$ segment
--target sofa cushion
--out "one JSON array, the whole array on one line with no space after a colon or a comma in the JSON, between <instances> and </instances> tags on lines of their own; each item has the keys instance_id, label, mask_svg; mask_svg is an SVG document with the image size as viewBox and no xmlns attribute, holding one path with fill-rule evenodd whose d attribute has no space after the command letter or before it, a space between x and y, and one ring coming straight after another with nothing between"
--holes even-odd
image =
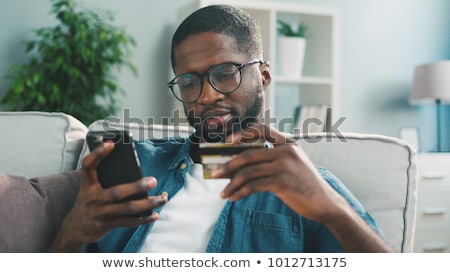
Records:
<instances>
[{"instance_id":1,"label":"sofa cushion","mask_svg":"<svg viewBox=\"0 0 450 273\"><path fill-rule=\"evenodd\" d=\"M417 197L417 155L415 150L407 143L399 139L391 137L371 134L345 133L341 135L319 133L300 136L300 144L313 163L325 167L338 177L363 205L376 220L383 230L389 243L396 251L407 252L412 252L415 227L415 221Z\"/></svg>"},{"instance_id":2,"label":"sofa cushion","mask_svg":"<svg viewBox=\"0 0 450 273\"><path fill-rule=\"evenodd\" d=\"M58 173L75 169L87 130L86 126L72 116L62 113L52 113L32 111L27 111L23 112L0 112L0 149L2 154L0 157L0 172L5 173L22 176L28 178L48 175ZM37 141L29 141L33 139Z\"/></svg>"},{"instance_id":3,"label":"sofa cushion","mask_svg":"<svg viewBox=\"0 0 450 273\"><path fill-rule=\"evenodd\" d=\"M0 252L47 252L53 240L63 219L73 205L77 195L81 178L81 173L76 171L33 179L0 173L0 213L1 217L0 232Z\"/></svg>"}]
</instances>

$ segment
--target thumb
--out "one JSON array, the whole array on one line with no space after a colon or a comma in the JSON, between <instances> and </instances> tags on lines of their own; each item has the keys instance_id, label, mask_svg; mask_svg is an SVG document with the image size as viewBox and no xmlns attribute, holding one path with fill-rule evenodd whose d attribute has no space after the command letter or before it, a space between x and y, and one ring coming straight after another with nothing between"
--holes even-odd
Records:
<instances>
[{"instance_id":1,"label":"thumb","mask_svg":"<svg viewBox=\"0 0 450 273\"><path fill-rule=\"evenodd\" d=\"M83 159L82 166L83 176L85 180L91 183L99 183L97 175L97 169L103 159L111 153L115 147L113 141L107 141L99 145L89 154Z\"/></svg>"}]
</instances>

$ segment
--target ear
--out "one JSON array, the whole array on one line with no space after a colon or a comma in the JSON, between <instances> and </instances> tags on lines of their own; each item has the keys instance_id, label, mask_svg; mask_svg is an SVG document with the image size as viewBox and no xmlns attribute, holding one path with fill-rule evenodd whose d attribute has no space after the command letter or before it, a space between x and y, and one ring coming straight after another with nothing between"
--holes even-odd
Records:
<instances>
[{"instance_id":1,"label":"ear","mask_svg":"<svg viewBox=\"0 0 450 273\"><path fill-rule=\"evenodd\" d=\"M269 85L271 81L270 64L268 61L265 61L264 63L260 65L260 70L262 82L264 90L266 90Z\"/></svg>"}]
</instances>

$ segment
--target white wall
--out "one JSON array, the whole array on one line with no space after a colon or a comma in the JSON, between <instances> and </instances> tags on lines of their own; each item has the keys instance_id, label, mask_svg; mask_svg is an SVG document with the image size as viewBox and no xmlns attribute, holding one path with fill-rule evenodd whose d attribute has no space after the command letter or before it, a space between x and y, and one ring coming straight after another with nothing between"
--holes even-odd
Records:
<instances>
[{"instance_id":1,"label":"white wall","mask_svg":"<svg viewBox=\"0 0 450 273\"><path fill-rule=\"evenodd\" d=\"M398 137L398 131L401 126L417 125L417 110L408 104L408 98L414 67L419 64L450 58L450 0L379 0L375 1L345 0L336 1L330 0L316 0L290 1L286 2L298 2L334 6L340 11L341 26L340 49L340 91L339 106L341 115L347 117L343 127L346 131L355 131L386 134Z\"/></svg>"},{"instance_id":2,"label":"white wall","mask_svg":"<svg viewBox=\"0 0 450 273\"><path fill-rule=\"evenodd\" d=\"M450 1L445 0L272 0L334 7L339 10L341 22L339 51L340 67L340 90L339 107L341 115L347 117L341 130L375 133L397 136L401 126L419 125L419 111L409 105L407 100L414 67L419 64L450 58ZM120 85L127 90L127 96L123 100L123 108L131 108L131 116L146 120L150 117L160 118L169 114L173 100L166 84L168 80L170 39L177 23L177 14L183 6L194 1L188 0L154 1L141 0L84 0L84 5L88 7L106 8L116 12L118 24L125 25L130 34L137 40L138 46L134 53L133 61L139 71L139 78L134 78L129 72L119 75ZM1 0L0 5L0 75L6 73L8 66L25 60L22 41L30 38L32 29L51 24L55 21L48 16L51 5L50 0ZM0 96L8 86L6 80L0 80Z\"/></svg>"}]
</instances>

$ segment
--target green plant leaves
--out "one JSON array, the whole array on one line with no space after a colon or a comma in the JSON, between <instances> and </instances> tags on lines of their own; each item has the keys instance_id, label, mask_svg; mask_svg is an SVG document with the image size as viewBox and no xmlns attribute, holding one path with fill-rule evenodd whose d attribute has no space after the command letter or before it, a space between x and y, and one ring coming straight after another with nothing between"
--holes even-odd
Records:
<instances>
[{"instance_id":1,"label":"green plant leaves","mask_svg":"<svg viewBox=\"0 0 450 273\"><path fill-rule=\"evenodd\" d=\"M278 26L277 30L279 34L288 37L305 37L306 31L307 33L308 28L306 24L302 22L299 23L296 28L290 24L281 20L277 20Z\"/></svg>"},{"instance_id":2,"label":"green plant leaves","mask_svg":"<svg viewBox=\"0 0 450 273\"><path fill-rule=\"evenodd\" d=\"M111 12L107 11L100 14L87 10L78 10L74 0L52 0L52 12L59 22L55 27L43 27L34 31L36 38L26 44L26 53L32 54L27 64L11 66L4 78L10 79L10 86L4 97L0 98L0 103L7 105L10 110L34 110L69 113L87 124L114 114L117 106L115 94L121 90L115 79L114 72L123 67L129 68L136 76L138 71L131 62L131 48L136 45L135 40L125 32L123 28L113 25L114 18Z\"/></svg>"}]
</instances>

